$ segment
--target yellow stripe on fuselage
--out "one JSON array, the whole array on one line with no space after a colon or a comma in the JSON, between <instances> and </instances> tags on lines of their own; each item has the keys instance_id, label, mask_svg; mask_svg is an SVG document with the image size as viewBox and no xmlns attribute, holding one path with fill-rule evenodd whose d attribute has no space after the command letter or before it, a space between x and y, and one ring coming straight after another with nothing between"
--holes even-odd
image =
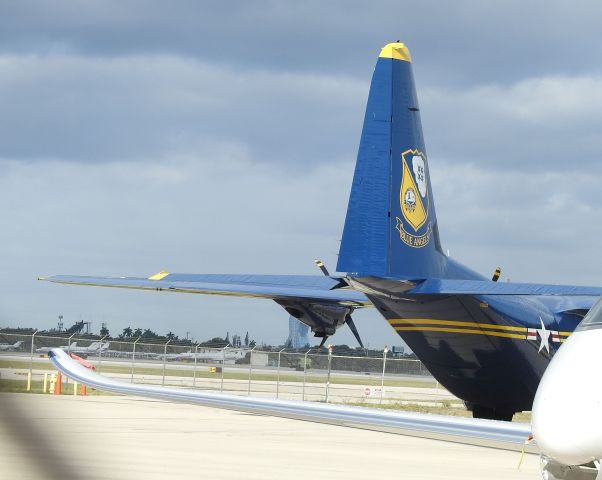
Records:
<instances>
[{"instance_id":1,"label":"yellow stripe on fuselage","mask_svg":"<svg viewBox=\"0 0 602 480\"><path fill-rule=\"evenodd\" d=\"M510 326L469 322L448 320L428 319L391 319L387 321L393 326L406 325L408 324L413 325L441 325L459 327L474 327L498 330L521 332L527 332L527 327Z\"/></svg>"},{"instance_id":2,"label":"yellow stripe on fuselage","mask_svg":"<svg viewBox=\"0 0 602 480\"><path fill-rule=\"evenodd\" d=\"M509 333L489 330L484 330L464 328L431 327L425 326L421 326L417 327L415 326L408 327L404 326L394 326L395 331L429 331L438 332L455 333L470 334L492 336L519 339L526 339L526 334Z\"/></svg>"},{"instance_id":3,"label":"yellow stripe on fuselage","mask_svg":"<svg viewBox=\"0 0 602 480\"><path fill-rule=\"evenodd\" d=\"M387 320L396 331L426 331L452 333L458 333L486 335L508 338L526 339L527 327L512 326L480 323L450 320L415 318L407 318L405 319L389 319ZM569 337L573 332L565 332L558 332L560 337ZM560 338L562 344L567 338ZM455 327L467 327L465 328L453 328ZM506 332L517 332L515 333L504 333Z\"/></svg>"}]
</instances>

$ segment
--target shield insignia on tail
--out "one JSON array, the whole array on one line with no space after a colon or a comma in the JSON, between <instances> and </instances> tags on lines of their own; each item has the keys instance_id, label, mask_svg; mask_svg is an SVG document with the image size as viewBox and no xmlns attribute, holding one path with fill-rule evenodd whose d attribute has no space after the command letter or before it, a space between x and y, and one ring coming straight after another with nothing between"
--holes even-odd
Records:
<instances>
[{"instance_id":1,"label":"shield insignia on tail","mask_svg":"<svg viewBox=\"0 0 602 480\"><path fill-rule=\"evenodd\" d=\"M402 170L402 175L400 191L400 207L403 219L397 218L396 228L399 232L401 240L410 246L421 247L428 243L431 229L430 224L426 227L426 231L423 231L428 220L429 204L426 165L426 159L423 153L418 150L411 149L405 151L401 154ZM411 227L412 231L408 231L407 227ZM403 224L408 225L405 229Z\"/></svg>"}]
</instances>

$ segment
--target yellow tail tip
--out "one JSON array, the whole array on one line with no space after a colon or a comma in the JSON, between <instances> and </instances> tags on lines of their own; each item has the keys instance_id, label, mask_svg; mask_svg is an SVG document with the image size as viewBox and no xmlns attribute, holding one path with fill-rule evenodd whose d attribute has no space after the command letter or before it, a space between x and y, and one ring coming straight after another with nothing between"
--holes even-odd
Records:
<instances>
[{"instance_id":1,"label":"yellow tail tip","mask_svg":"<svg viewBox=\"0 0 602 480\"><path fill-rule=\"evenodd\" d=\"M404 43L394 42L396 43L390 43L384 46L381 50L379 57L384 58L388 58L400 60L410 62L412 62L410 51Z\"/></svg>"}]
</instances>

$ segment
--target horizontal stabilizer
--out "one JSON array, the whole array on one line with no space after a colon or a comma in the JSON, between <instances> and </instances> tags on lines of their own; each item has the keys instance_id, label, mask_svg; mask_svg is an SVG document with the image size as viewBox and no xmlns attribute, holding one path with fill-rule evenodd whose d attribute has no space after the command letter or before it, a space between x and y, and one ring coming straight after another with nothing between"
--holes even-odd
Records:
<instances>
[{"instance_id":1,"label":"horizontal stabilizer","mask_svg":"<svg viewBox=\"0 0 602 480\"><path fill-rule=\"evenodd\" d=\"M567 296L602 296L602 287L558 285L527 283L508 283L489 281L467 280L437 279L429 279L422 282L406 293L411 294L435 294L458 295L531 295L552 296L556 295Z\"/></svg>"},{"instance_id":2,"label":"horizontal stabilizer","mask_svg":"<svg viewBox=\"0 0 602 480\"><path fill-rule=\"evenodd\" d=\"M530 426L526 424L410 412L399 412L307 402L289 401L224 394L187 389L169 388L146 384L132 384L105 377L87 369L72 359L60 349L52 349L49 353L49 357L57 369L67 376L78 382L100 390L118 393L200 405L204 406L294 419L422 437L433 438L462 443L518 450L525 448L524 443L530 434ZM530 444L529 450L535 448Z\"/></svg>"}]
</instances>

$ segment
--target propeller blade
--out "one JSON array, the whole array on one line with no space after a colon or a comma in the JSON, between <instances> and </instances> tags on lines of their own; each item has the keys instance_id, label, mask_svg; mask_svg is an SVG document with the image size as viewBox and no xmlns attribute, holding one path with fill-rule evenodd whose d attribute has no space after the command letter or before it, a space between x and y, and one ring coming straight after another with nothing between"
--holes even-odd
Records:
<instances>
[{"instance_id":1,"label":"propeller blade","mask_svg":"<svg viewBox=\"0 0 602 480\"><path fill-rule=\"evenodd\" d=\"M325 276L330 276L329 272L322 261L318 259L317 259L314 261L317 266L322 272Z\"/></svg>"},{"instance_id":2,"label":"propeller blade","mask_svg":"<svg viewBox=\"0 0 602 480\"><path fill-rule=\"evenodd\" d=\"M322 339L322 340L319 346L318 345L318 350L319 350L323 347L325 343L328 338L328 335L325 335Z\"/></svg>"},{"instance_id":3,"label":"propeller blade","mask_svg":"<svg viewBox=\"0 0 602 480\"><path fill-rule=\"evenodd\" d=\"M346 318L346 322L359 344L363 350L364 346L357 329L351 316L347 314Z\"/></svg>"},{"instance_id":4,"label":"propeller blade","mask_svg":"<svg viewBox=\"0 0 602 480\"><path fill-rule=\"evenodd\" d=\"M499 267L497 267L493 275L492 280L492 281L497 282L500 277L501 273L501 268Z\"/></svg>"}]
</instances>

